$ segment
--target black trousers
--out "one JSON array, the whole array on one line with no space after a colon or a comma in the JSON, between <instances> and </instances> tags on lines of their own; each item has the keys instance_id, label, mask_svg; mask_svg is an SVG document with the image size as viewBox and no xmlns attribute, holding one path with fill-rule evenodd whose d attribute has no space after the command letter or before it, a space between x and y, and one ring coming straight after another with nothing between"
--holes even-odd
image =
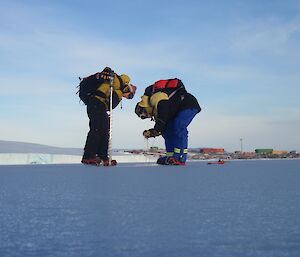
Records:
<instances>
[{"instance_id":1,"label":"black trousers","mask_svg":"<svg viewBox=\"0 0 300 257\"><path fill-rule=\"evenodd\" d=\"M98 155L102 159L108 159L108 151L109 129L109 118L104 104L95 98L91 98L87 105L87 114L89 118L89 127L90 129L87 136L84 152L83 158L86 159L94 158Z\"/></svg>"}]
</instances>

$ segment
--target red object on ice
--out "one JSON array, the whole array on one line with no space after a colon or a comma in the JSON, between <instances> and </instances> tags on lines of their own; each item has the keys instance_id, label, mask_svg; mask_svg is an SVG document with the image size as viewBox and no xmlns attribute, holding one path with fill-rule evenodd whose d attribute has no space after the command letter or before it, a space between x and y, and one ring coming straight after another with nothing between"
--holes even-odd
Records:
<instances>
[{"instance_id":1,"label":"red object on ice","mask_svg":"<svg viewBox=\"0 0 300 257\"><path fill-rule=\"evenodd\" d=\"M223 160L218 160L220 161L209 162L206 164L225 164L225 161Z\"/></svg>"}]
</instances>

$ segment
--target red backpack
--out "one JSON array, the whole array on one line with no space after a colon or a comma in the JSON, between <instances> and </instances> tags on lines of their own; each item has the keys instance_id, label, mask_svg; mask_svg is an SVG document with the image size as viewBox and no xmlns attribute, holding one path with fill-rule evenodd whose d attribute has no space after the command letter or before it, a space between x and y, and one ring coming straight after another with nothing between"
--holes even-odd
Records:
<instances>
[{"instance_id":1,"label":"red backpack","mask_svg":"<svg viewBox=\"0 0 300 257\"><path fill-rule=\"evenodd\" d=\"M167 90L167 89L174 90L178 89L182 87L184 87L182 81L176 78L173 79L161 80L156 81L153 86L153 93L155 92Z\"/></svg>"}]
</instances>

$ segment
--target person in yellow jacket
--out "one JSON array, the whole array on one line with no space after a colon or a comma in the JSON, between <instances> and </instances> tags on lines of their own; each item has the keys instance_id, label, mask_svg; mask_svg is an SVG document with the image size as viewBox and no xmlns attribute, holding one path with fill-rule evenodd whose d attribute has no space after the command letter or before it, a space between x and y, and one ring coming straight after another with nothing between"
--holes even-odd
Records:
<instances>
[{"instance_id":1,"label":"person in yellow jacket","mask_svg":"<svg viewBox=\"0 0 300 257\"><path fill-rule=\"evenodd\" d=\"M98 165L102 162L104 166L109 165L108 156L109 126L109 118L108 113L110 105L110 78L113 77L113 108L115 108L121 101L123 97L127 99L133 99L136 89L136 87L131 84L129 76L125 74L119 75L113 71L107 66L102 72L94 74L88 77L83 79L81 83L85 83L86 88L91 87L95 89L84 92L83 88L79 94L80 97L87 106L87 113L89 120L89 130L85 144L83 157L81 162L84 164Z\"/></svg>"},{"instance_id":2,"label":"person in yellow jacket","mask_svg":"<svg viewBox=\"0 0 300 257\"><path fill-rule=\"evenodd\" d=\"M147 87L141 101L136 104L135 112L141 119L152 118L155 122L154 127L144 131L142 135L146 138L156 137L161 135L165 141L166 151L166 155L161 157L157 161L157 163L163 165L185 165L187 159L188 143L188 130L187 128L194 118L201 110L201 108L196 98L191 94L187 92L184 85L180 79L175 78L156 81L155 83Z\"/></svg>"}]
</instances>

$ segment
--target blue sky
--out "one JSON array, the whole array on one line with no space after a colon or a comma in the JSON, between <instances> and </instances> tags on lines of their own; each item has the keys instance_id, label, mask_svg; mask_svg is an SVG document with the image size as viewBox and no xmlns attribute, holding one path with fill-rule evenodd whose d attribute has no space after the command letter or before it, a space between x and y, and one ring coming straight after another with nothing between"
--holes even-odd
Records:
<instances>
[{"instance_id":1,"label":"blue sky","mask_svg":"<svg viewBox=\"0 0 300 257\"><path fill-rule=\"evenodd\" d=\"M145 87L160 79L175 77L181 78L189 91L196 96L203 110L194 120L189 128L190 147L223 147L229 151L239 150L242 137L244 150L252 151L256 148L269 148L288 150L300 149L300 72L300 1L281 1L177 1L84 1L31 1L1 0L0 16L0 140L24 141L66 147L83 147L88 129L88 122L84 106L79 103L76 91L79 76L85 76L101 70L104 66L111 66L118 74L127 73L132 79L132 83L139 88L133 101L123 101L123 108L115 109L113 124L113 148L144 148L146 143L142 136L142 131L154 125L149 121L142 121L134 113L134 107L143 93ZM157 138L149 140L148 145L163 146L163 141Z\"/></svg>"}]
</instances>

